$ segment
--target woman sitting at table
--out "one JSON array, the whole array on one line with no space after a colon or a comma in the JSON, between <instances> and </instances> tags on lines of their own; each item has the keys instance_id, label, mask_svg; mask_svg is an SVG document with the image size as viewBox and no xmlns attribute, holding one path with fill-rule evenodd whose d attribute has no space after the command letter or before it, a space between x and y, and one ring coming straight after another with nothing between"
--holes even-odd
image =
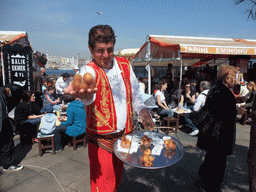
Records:
<instances>
[{"instance_id":1,"label":"woman sitting at table","mask_svg":"<svg viewBox=\"0 0 256 192\"><path fill-rule=\"evenodd\" d=\"M186 83L185 85L185 89L182 93L181 97L181 101L180 102L185 104L186 102L188 109L192 109L195 102L196 95L195 95L196 93L191 91L191 87L190 83Z\"/></svg>"},{"instance_id":2,"label":"woman sitting at table","mask_svg":"<svg viewBox=\"0 0 256 192\"><path fill-rule=\"evenodd\" d=\"M66 137L66 135L73 137L76 137L85 133L86 129L86 115L83 103L77 99L76 99L69 104L67 110L67 116L62 117L61 121L63 121L59 127L56 127L54 134L55 138L55 151L58 152L63 150L63 137Z\"/></svg>"},{"instance_id":3,"label":"woman sitting at table","mask_svg":"<svg viewBox=\"0 0 256 192\"><path fill-rule=\"evenodd\" d=\"M167 81L165 79L161 79L163 80L160 80L158 89L155 94L155 99L156 103L158 106L157 112L160 116L163 115L168 115L166 116L171 117L175 114L174 113L168 106L165 100L164 92L167 88Z\"/></svg>"},{"instance_id":4,"label":"woman sitting at table","mask_svg":"<svg viewBox=\"0 0 256 192\"><path fill-rule=\"evenodd\" d=\"M16 126L20 128L20 130L19 130L21 134L35 136L38 131L38 127L40 123L41 119L44 115L45 114L40 114L40 110L38 106L36 105L35 100L35 94L32 92L27 90L25 91L24 91L22 100L16 107L14 113L14 117L16 124ZM28 123L28 125L32 125L31 126L27 126ZM27 125L23 126L25 124Z\"/></svg>"},{"instance_id":5,"label":"woman sitting at table","mask_svg":"<svg viewBox=\"0 0 256 192\"><path fill-rule=\"evenodd\" d=\"M251 81L247 83L247 89L249 90L249 94L248 92L245 97L246 101L246 103L247 104L243 105L244 106L246 110L248 115L246 116L250 115L250 110L252 109L252 105L256 95L256 84L252 81Z\"/></svg>"}]
</instances>

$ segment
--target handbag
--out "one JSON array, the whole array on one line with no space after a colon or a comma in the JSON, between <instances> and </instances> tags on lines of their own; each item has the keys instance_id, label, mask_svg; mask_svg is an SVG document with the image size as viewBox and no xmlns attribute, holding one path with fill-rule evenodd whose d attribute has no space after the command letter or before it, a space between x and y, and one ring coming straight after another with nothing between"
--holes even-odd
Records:
<instances>
[{"instance_id":1,"label":"handbag","mask_svg":"<svg viewBox=\"0 0 256 192\"><path fill-rule=\"evenodd\" d=\"M200 130L204 132L206 132L208 128L209 128L213 121L212 115L210 113L207 107L203 106L200 110L196 112L197 111L195 111L190 114L190 118L195 126Z\"/></svg>"},{"instance_id":2,"label":"handbag","mask_svg":"<svg viewBox=\"0 0 256 192\"><path fill-rule=\"evenodd\" d=\"M208 108L204 106L197 112L195 112L191 113L190 119L191 119L193 123L198 129L204 133L208 132L209 133L215 138L217 139L219 138L219 134L222 123L222 121L218 122L214 122L213 117L210 113Z\"/></svg>"}]
</instances>

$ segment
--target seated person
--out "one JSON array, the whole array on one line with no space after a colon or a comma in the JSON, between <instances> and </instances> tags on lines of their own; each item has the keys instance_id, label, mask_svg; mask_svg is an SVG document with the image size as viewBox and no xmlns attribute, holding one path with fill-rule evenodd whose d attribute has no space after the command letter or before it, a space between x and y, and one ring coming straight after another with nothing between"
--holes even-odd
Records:
<instances>
[{"instance_id":1,"label":"seated person","mask_svg":"<svg viewBox=\"0 0 256 192\"><path fill-rule=\"evenodd\" d=\"M16 126L21 128L21 130L19 130L21 134L25 134L36 135L36 134L38 131L38 127L40 123L41 119L44 115L39 113L39 109L35 102L35 94L32 92L27 90L25 91L24 91L22 100L16 107L14 113L14 119L16 123ZM31 124L31 126L21 126L27 123Z\"/></svg>"},{"instance_id":2,"label":"seated person","mask_svg":"<svg viewBox=\"0 0 256 192\"><path fill-rule=\"evenodd\" d=\"M191 87L190 83L186 82L188 83L185 83L185 89L182 93L181 97L181 101L180 102L185 104L186 102L188 109L192 109L195 102L196 93L191 91Z\"/></svg>"},{"instance_id":3,"label":"seated person","mask_svg":"<svg viewBox=\"0 0 256 192\"><path fill-rule=\"evenodd\" d=\"M163 80L160 80L159 85L159 89L156 91L155 95L155 99L157 106L158 104L157 112L160 116L163 115L167 115L169 117L173 117L174 113L168 106L166 103L165 98L164 91L166 90L167 86L167 81L165 79L161 79Z\"/></svg>"},{"instance_id":4,"label":"seated person","mask_svg":"<svg viewBox=\"0 0 256 192\"><path fill-rule=\"evenodd\" d=\"M181 95L184 89L184 85L185 84L181 83L181 87L179 89L179 85L177 89L175 89L171 96L171 97L175 104L177 106L180 101Z\"/></svg>"},{"instance_id":5,"label":"seated person","mask_svg":"<svg viewBox=\"0 0 256 192\"><path fill-rule=\"evenodd\" d=\"M56 129L57 126L60 126L60 121L59 121L57 116L53 113L53 107L50 105L48 105L44 107L43 112L47 113L41 118L41 122L39 126L39 129L41 133L46 135L51 134L53 134L55 129Z\"/></svg>"},{"instance_id":6,"label":"seated person","mask_svg":"<svg viewBox=\"0 0 256 192\"><path fill-rule=\"evenodd\" d=\"M192 109L195 112L199 111L204 105L206 100L206 98L210 88L210 83L207 81L202 81L200 84L200 90L201 92L196 99ZM192 122L190 118L189 120L190 115L189 113L185 115L184 116L186 122L185 126L187 126L192 129L192 132L189 134L192 136L198 135L199 131Z\"/></svg>"},{"instance_id":7,"label":"seated person","mask_svg":"<svg viewBox=\"0 0 256 192\"><path fill-rule=\"evenodd\" d=\"M61 124L58 128L57 126L54 133L55 135L55 148L56 152L63 150L63 146L62 141L63 135L65 138L65 134L72 137L76 137L85 133L86 129L86 115L83 103L77 99L77 100L72 101L68 106L67 111L67 117L63 117Z\"/></svg>"},{"instance_id":8,"label":"seated person","mask_svg":"<svg viewBox=\"0 0 256 192\"><path fill-rule=\"evenodd\" d=\"M241 84L240 91L240 97L245 97L249 92L248 87L247 89L248 85L249 84Z\"/></svg>"},{"instance_id":9,"label":"seated person","mask_svg":"<svg viewBox=\"0 0 256 192\"><path fill-rule=\"evenodd\" d=\"M195 97L196 99L199 94L199 92L197 92L197 80L193 79L190 80L191 91L194 95L195 93Z\"/></svg>"},{"instance_id":10,"label":"seated person","mask_svg":"<svg viewBox=\"0 0 256 192\"><path fill-rule=\"evenodd\" d=\"M43 80L42 93L44 94L46 92L47 86L47 80L45 79Z\"/></svg>"},{"instance_id":11,"label":"seated person","mask_svg":"<svg viewBox=\"0 0 256 192\"><path fill-rule=\"evenodd\" d=\"M56 99L54 98L53 94L55 93L55 89L54 86L50 86L44 95L43 102L43 109L46 106L50 105L54 107L52 108L56 111L58 107L61 108L61 106L57 104L61 103L60 102L60 98Z\"/></svg>"},{"instance_id":12,"label":"seated person","mask_svg":"<svg viewBox=\"0 0 256 192\"><path fill-rule=\"evenodd\" d=\"M252 105L256 95L256 84L252 81L251 81L247 83L247 88L249 91L245 97L246 101L246 103L247 104L243 105L246 109L248 115L250 115L250 110L252 109Z\"/></svg>"}]
</instances>

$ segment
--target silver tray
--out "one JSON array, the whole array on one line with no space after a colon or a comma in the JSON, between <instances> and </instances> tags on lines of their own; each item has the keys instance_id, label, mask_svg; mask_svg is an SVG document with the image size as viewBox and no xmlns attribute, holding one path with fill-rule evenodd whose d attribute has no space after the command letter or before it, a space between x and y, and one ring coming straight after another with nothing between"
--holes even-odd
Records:
<instances>
[{"instance_id":1,"label":"silver tray","mask_svg":"<svg viewBox=\"0 0 256 192\"><path fill-rule=\"evenodd\" d=\"M136 153L129 154L129 153L120 152L118 149L118 140L114 143L114 147L113 147L115 155L122 161L127 164L136 167L146 169L158 169L163 168L174 165L176 163L182 159L185 153L185 150L183 145L175 138L170 136L171 138L173 140L176 145L176 150L173 151L167 150L164 147L159 155L153 155L155 159L154 160L153 165L150 167L146 167L141 165L140 158L143 154L145 147L140 145ZM137 136L138 139L142 138L145 133L149 136L147 137L153 136L154 138L154 135L159 137L161 139L165 136L169 136L165 134L161 133L152 132L146 131L142 131L140 132L135 132L128 135L133 136ZM152 143L150 147L152 151L154 147Z\"/></svg>"}]
</instances>

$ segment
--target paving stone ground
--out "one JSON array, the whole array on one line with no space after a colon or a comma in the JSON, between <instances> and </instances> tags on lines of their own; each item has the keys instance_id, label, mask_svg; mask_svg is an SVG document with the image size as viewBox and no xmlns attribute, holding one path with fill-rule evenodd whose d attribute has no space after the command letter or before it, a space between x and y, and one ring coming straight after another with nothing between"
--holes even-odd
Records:
<instances>
[{"instance_id":1,"label":"paving stone ground","mask_svg":"<svg viewBox=\"0 0 256 192\"><path fill-rule=\"evenodd\" d=\"M39 157L38 146L36 143L34 145L24 147L19 144L19 136L14 136L15 146L15 160L26 167L21 171L6 173L0 168L0 192L47 192L51 191L56 192L90 192L88 149L81 146L76 151L66 146L63 151L54 155L48 152L44 153L43 157ZM196 192L200 191L198 169L203 161L204 156L204 152L196 147L197 137L192 137L180 130L177 135L185 148L186 152L182 160L170 167L156 170L148 170L132 167L128 165L124 165L124 171L121 184L117 192L165 192L169 191L176 192ZM248 169L246 159L249 146L249 139L250 125L243 125L237 124L237 133L235 150L233 155L228 157L227 168L222 188L222 192L245 192L249 190L248 177ZM173 133L169 134L173 136L177 136Z\"/></svg>"}]
</instances>

